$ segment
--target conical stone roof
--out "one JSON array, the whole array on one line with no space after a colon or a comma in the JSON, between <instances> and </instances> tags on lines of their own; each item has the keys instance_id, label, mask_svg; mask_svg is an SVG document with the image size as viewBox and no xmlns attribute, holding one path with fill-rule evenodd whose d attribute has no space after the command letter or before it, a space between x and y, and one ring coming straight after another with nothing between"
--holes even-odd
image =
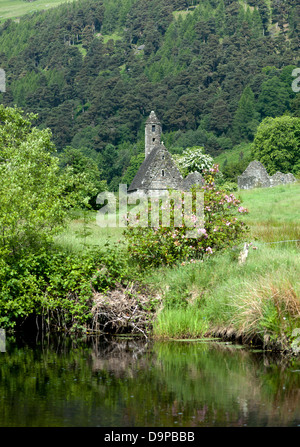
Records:
<instances>
[{"instance_id":1,"label":"conical stone roof","mask_svg":"<svg viewBox=\"0 0 300 447\"><path fill-rule=\"evenodd\" d=\"M150 115L149 116L146 121L146 124L161 124L156 115L154 111L151 111Z\"/></svg>"}]
</instances>

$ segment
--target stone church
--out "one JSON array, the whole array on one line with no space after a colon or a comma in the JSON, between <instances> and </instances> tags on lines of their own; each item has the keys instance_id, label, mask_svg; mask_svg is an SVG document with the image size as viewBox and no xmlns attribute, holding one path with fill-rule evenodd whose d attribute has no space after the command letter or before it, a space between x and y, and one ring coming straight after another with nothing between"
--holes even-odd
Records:
<instances>
[{"instance_id":1,"label":"stone church","mask_svg":"<svg viewBox=\"0 0 300 447\"><path fill-rule=\"evenodd\" d=\"M196 172L190 174L184 179L167 149L161 141L162 127L154 111L152 111L147 119L145 127L145 158L137 173L128 189L128 193L138 193L139 195L160 196L165 193L167 193L169 189L176 190L189 191L193 184L202 185L204 181L200 173Z\"/></svg>"}]
</instances>

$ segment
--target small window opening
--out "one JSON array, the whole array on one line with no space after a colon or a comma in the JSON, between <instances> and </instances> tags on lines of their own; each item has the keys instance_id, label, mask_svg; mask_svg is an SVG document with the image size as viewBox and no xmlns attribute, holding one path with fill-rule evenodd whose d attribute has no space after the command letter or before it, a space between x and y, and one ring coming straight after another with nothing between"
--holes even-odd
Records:
<instances>
[{"instance_id":1,"label":"small window opening","mask_svg":"<svg viewBox=\"0 0 300 447\"><path fill-rule=\"evenodd\" d=\"M162 155L162 159L164 160L165 159L165 155Z\"/></svg>"},{"instance_id":2,"label":"small window opening","mask_svg":"<svg viewBox=\"0 0 300 447\"><path fill-rule=\"evenodd\" d=\"M162 177L166 176L165 175L165 171L163 169L162 171Z\"/></svg>"},{"instance_id":3,"label":"small window opening","mask_svg":"<svg viewBox=\"0 0 300 447\"><path fill-rule=\"evenodd\" d=\"M154 142L157 140L154 138L151 140Z\"/></svg>"},{"instance_id":4,"label":"small window opening","mask_svg":"<svg viewBox=\"0 0 300 447\"><path fill-rule=\"evenodd\" d=\"M152 125L152 132L155 132L155 125Z\"/></svg>"}]
</instances>

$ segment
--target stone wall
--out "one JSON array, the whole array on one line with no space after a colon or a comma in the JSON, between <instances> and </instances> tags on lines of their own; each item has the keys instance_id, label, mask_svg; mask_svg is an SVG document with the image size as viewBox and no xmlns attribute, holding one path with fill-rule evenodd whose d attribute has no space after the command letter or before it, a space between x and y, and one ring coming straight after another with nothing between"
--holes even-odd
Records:
<instances>
[{"instance_id":1,"label":"stone wall","mask_svg":"<svg viewBox=\"0 0 300 447\"><path fill-rule=\"evenodd\" d=\"M199 186L200 186L204 185L205 181L202 176L199 172L195 171L195 172L188 174L188 175L183 181L183 190L186 191L190 191L191 187L196 185Z\"/></svg>"},{"instance_id":2,"label":"stone wall","mask_svg":"<svg viewBox=\"0 0 300 447\"><path fill-rule=\"evenodd\" d=\"M238 177L238 187L241 189L249 189L261 187L271 187L283 184L293 183L297 180L291 173L285 174L278 172L272 176L269 176L265 167L260 162L255 160L250 163L242 175Z\"/></svg>"}]
</instances>

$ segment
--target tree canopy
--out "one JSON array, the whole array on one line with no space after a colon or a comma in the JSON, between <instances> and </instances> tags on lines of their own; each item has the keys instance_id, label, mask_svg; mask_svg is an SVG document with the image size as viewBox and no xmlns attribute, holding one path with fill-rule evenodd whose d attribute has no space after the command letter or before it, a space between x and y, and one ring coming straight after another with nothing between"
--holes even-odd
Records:
<instances>
[{"instance_id":1,"label":"tree canopy","mask_svg":"<svg viewBox=\"0 0 300 447\"><path fill-rule=\"evenodd\" d=\"M40 130L32 124L37 117L33 115L25 115L22 110L14 108L6 108L0 104L0 176L1 180L0 197L0 225L1 229L0 240L1 249L16 253L20 248L24 249L48 240L60 229L67 217L67 212L69 208L85 198L85 176L74 175L73 169L60 170L59 159L55 155L56 150L51 139L51 132L47 129Z\"/></svg>"},{"instance_id":2,"label":"tree canopy","mask_svg":"<svg viewBox=\"0 0 300 447\"><path fill-rule=\"evenodd\" d=\"M259 126L253 143L252 152L252 156L263 164L266 168L269 174L272 175L278 171L285 173L291 172L297 174L300 170L300 118L287 116L281 116L283 117L269 118L271 117L265 118Z\"/></svg>"},{"instance_id":3,"label":"tree canopy","mask_svg":"<svg viewBox=\"0 0 300 447\"><path fill-rule=\"evenodd\" d=\"M102 160L102 178L111 190L120 183L135 154L133 145L143 143L144 123L151 110L155 110L163 126L164 140L168 142L170 152L180 147L181 151L192 146L204 146L209 155L216 156L240 143L252 141L258 124L266 117L275 117L283 115L299 116L299 101L291 86L294 79L291 72L298 66L299 28L300 7L297 0L288 0L284 2L261 0L247 0L243 2L236 0L82 0L67 3L51 10L22 17L18 23L7 21L0 25L0 62L6 74L6 92L0 95L0 101L7 106L17 105L26 111L38 114L37 127L51 129L54 143L60 153L68 146L79 149L88 148L90 158Z\"/></svg>"}]
</instances>

